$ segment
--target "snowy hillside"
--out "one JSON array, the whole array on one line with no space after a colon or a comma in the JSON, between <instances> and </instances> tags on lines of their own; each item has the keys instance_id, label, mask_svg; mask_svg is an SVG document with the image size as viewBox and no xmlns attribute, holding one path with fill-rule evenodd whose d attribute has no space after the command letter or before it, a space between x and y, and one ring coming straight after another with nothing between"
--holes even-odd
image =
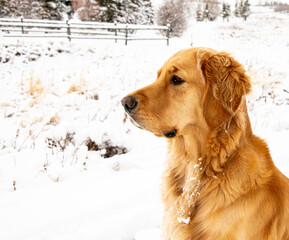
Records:
<instances>
[{"instance_id":1,"label":"snowy hillside","mask_svg":"<svg viewBox=\"0 0 289 240\"><path fill-rule=\"evenodd\" d=\"M162 217L162 206L159 194L160 179L165 160L166 146L165 140L156 138L151 134L137 129L125 120L120 101L124 95L155 80L157 71L168 57L182 48L202 46L228 51L240 62L244 64L253 81L253 92L248 98L248 106L254 132L265 139L269 145L273 159L282 172L289 177L289 67L289 16L262 7L253 9L255 13L245 22L240 19L235 19L230 22L204 22L196 23L192 18L190 28L181 39L172 39L169 48L165 42L130 42L126 47L122 42L86 41L75 41L71 43L51 40L0 39L0 77L1 81L0 112L0 240L90 240L158 240Z\"/></svg>"}]
</instances>

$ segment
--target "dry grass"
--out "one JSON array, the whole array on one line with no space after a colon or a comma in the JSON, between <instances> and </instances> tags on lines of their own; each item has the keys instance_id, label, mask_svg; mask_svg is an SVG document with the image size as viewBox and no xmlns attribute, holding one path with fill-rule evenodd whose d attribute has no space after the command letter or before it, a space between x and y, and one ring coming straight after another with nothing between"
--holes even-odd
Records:
<instances>
[{"instance_id":1,"label":"dry grass","mask_svg":"<svg viewBox=\"0 0 289 240\"><path fill-rule=\"evenodd\" d=\"M32 119L28 117L25 118L25 116L22 120L19 125L23 128L30 127L38 123L41 123L43 121L43 117L41 115L40 117L36 117Z\"/></svg>"},{"instance_id":2,"label":"dry grass","mask_svg":"<svg viewBox=\"0 0 289 240\"><path fill-rule=\"evenodd\" d=\"M57 113L52 117L51 117L48 123L50 125L57 125L59 123L60 119L59 115Z\"/></svg>"},{"instance_id":3,"label":"dry grass","mask_svg":"<svg viewBox=\"0 0 289 240\"><path fill-rule=\"evenodd\" d=\"M39 77L37 77L31 76L29 79L29 87L28 92L31 97L32 95L32 100L29 105L31 107L35 106L34 105L39 103L44 96L45 94L45 89Z\"/></svg>"},{"instance_id":4,"label":"dry grass","mask_svg":"<svg viewBox=\"0 0 289 240\"><path fill-rule=\"evenodd\" d=\"M86 87L85 89L86 82L85 80L81 75L80 80L80 81L76 83L73 83L70 87L68 91L68 93L76 92L77 93L81 95L83 95L86 91Z\"/></svg>"},{"instance_id":5,"label":"dry grass","mask_svg":"<svg viewBox=\"0 0 289 240\"><path fill-rule=\"evenodd\" d=\"M31 76L29 80L29 90L28 90L30 95L36 97L40 95L44 92L44 88L39 77L34 78L36 77Z\"/></svg>"}]
</instances>

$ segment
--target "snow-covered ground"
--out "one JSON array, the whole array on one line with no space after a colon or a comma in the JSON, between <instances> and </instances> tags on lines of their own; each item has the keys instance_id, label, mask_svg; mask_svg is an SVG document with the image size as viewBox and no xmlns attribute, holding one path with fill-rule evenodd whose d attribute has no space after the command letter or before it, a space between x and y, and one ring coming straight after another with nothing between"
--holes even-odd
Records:
<instances>
[{"instance_id":1,"label":"snow-covered ground","mask_svg":"<svg viewBox=\"0 0 289 240\"><path fill-rule=\"evenodd\" d=\"M159 240L162 217L162 206L159 193L160 180L165 159L166 147L165 140L157 138L151 134L137 129L124 119L124 113L119 101L126 94L155 80L157 71L168 57L178 50L192 46L205 46L230 52L244 65L252 79L254 85L253 92L248 98L248 103L252 125L256 134L266 139L270 147L274 161L283 173L289 176L289 34L289 15L273 12L268 8L254 8L255 13L245 22L237 18L229 22L217 22L195 23L192 18L191 26L181 39L172 39L169 48L165 42L130 42L126 47L122 42L86 41L63 42L58 40L32 41L20 39L0 39L0 77L1 81L0 112L0 240L7 240L133 240Z\"/></svg>"}]
</instances>

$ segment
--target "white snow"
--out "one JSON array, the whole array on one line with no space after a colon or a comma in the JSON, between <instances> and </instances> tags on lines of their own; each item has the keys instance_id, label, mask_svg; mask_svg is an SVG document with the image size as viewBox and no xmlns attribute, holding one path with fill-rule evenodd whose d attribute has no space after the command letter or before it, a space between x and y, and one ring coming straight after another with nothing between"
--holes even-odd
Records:
<instances>
[{"instance_id":1,"label":"white snow","mask_svg":"<svg viewBox=\"0 0 289 240\"><path fill-rule=\"evenodd\" d=\"M190 217L185 218L181 217L178 217L177 219L179 223L183 223L188 224L190 221Z\"/></svg>"},{"instance_id":2,"label":"white snow","mask_svg":"<svg viewBox=\"0 0 289 240\"><path fill-rule=\"evenodd\" d=\"M258 7L245 23L242 19L233 19L229 22L195 22L192 18L190 27L184 36L178 39L172 39L168 48L165 41L147 42L131 42L125 47L123 42L87 41L80 40L70 43L59 40L0 39L0 77L1 81L0 112L0 240L90 240L152 240L161 239L162 206L159 191L163 167L165 162L166 144L164 139L160 139L131 125L128 121L124 121L124 113L119 101L128 93L152 82L156 79L157 71L166 59L178 50L192 46L204 46L230 52L244 65L252 79L253 91L248 98L248 107L253 129L256 134L267 140L274 162L284 174L289 176L289 69L288 14L274 13L271 9ZM119 153L123 151L128 153L107 158L101 157L109 152L108 145L113 147ZM86 140L90 140L99 146L99 151L88 151Z\"/></svg>"}]
</instances>

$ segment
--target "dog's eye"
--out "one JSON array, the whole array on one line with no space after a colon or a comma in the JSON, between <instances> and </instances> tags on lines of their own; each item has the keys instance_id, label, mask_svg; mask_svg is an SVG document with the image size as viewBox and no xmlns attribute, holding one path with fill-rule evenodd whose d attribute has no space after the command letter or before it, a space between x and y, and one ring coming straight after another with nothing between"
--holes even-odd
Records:
<instances>
[{"instance_id":1,"label":"dog's eye","mask_svg":"<svg viewBox=\"0 0 289 240\"><path fill-rule=\"evenodd\" d=\"M185 82L183 79L175 75L174 75L171 80L171 82L175 85L179 85Z\"/></svg>"}]
</instances>

